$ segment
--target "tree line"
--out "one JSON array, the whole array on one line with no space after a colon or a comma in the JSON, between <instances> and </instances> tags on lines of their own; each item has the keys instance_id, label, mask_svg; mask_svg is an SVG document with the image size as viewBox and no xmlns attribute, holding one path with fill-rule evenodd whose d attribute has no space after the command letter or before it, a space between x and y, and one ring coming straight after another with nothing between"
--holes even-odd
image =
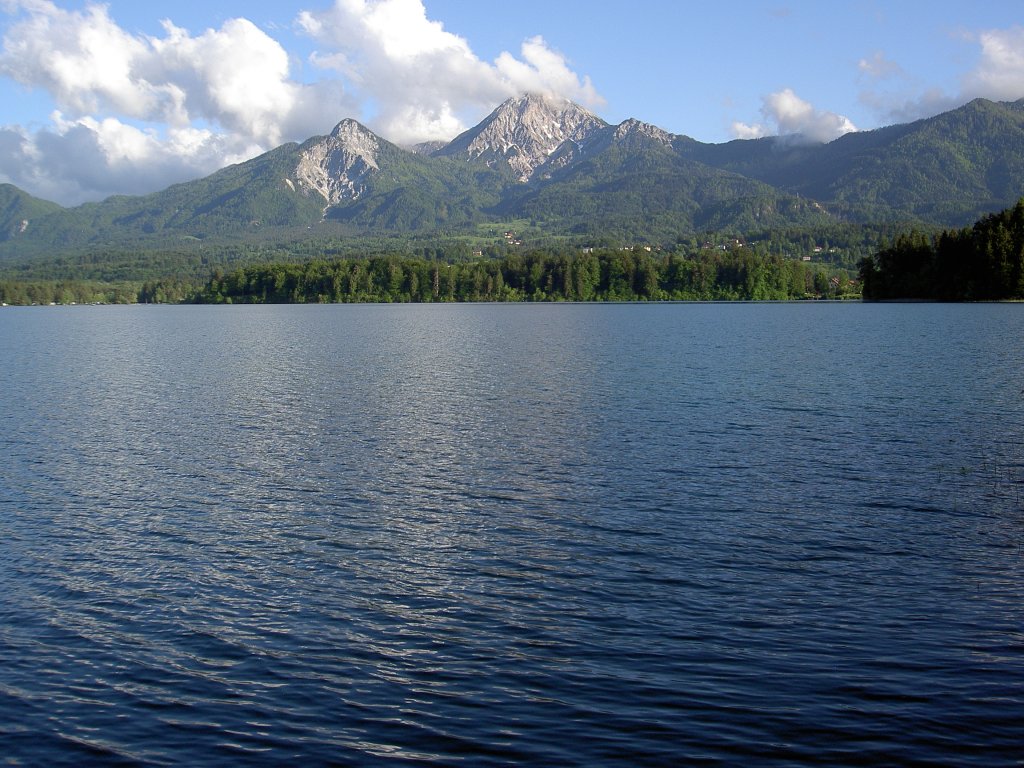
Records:
<instances>
[{"instance_id":1,"label":"tree line","mask_svg":"<svg viewBox=\"0 0 1024 768\"><path fill-rule=\"evenodd\" d=\"M113 283L94 281L72 280L5 280L0 280L0 303L10 305L87 304L125 304L136 303L140 297L140 287L139 283L123 282ZM194 288L189 295L194 295Z\"/></svg>"},{"instance_id":2,"label":"tree line","mask_svg":"<svg viewBox=\"0 0 1024 768\"><path fill-rule=\"evenodd\" d=\"M227 273L217 271L196 297L198 301L209 303L320 303L381 302L725 300L785 300L811 298L837 298L859 290L842 271L832 272L798 261L757 254L750 249L702 251L695 255L663 254L638 248L582 252L537 251L525 254L509 254L503 258L451 263L421 258L396 256L253 265Z\"/></svg>"},{"instance_id":3,"label":"tree line","mask_svg":"<svg viewBox=\"0 0 1024 768\"><path fill-rule=\"evenodd\" d=\"M1024 299L1024 197L1013 207L984 217L970 227L955 231L946 231L931 237L915 231L902 235L890 246L884 247L874 256L865 258L859 266L864 298L868 300L911 299L946 301L980 301Z\"/></svg>"},{"instance_id":4,"label":"tree line","mask_svg":"<svg viewBox=\"0 0 1024 768\"><path fill-rule=\"evenodd\" d=\"M679 249L669 252L641 247L588 249L548 248L466 260L448 260L441 251L423 248L413 255L344 256L299 260L293 255L267 263L251 263L231 269L216 266L207 280L190 276L114 282L85 279L0 279L0 302L5 304L182 303L300 303L508 301L768 300L819 298L856 298L860 288L843 269L798 261L747 247L715 247L695 250Z\"/></svg>"}]
</instances>

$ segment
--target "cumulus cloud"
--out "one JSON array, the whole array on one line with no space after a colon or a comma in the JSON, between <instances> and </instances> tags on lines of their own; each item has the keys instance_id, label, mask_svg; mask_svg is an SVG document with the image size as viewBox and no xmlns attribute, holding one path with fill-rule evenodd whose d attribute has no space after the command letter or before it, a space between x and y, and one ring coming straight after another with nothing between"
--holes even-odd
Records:
<instances>
[{"instance_id":1,"label":"cumulus cloud","mask_svg":"<svg viewBox=\"0 0 1024 768\"><path fill-rule=\"evenodd\" d=\"M756 138L776 134L801 136L813 141L827 142L858 129L847 117L834 113L815 109L810 103L797 96L793 90L788 88L764 97L761 112L766 122L751 124L737 122L732 125L733 134L738 138Z\"/></svg>"},{"instance_id":2,"label":"cumulus cloud","mask_svg":"<svg viewBox=\"0 0 1024 768\"><path fill-rule=\"evenodd\" d=\"M34 193L69 205L123 192L145 192L213 171L231 162L246 159L289 140L299 140L331 128L322 106L332 101L344 110L346 97L339 83L301 84L290 78L288 53L278 43L246 19L235 19L195 36L167 21L162 36L129 35L112 20L105 5L88 5L81 11L64 10L49 0L5 1L3 8L18 17L7 29L0 52L0 73L29 89L47 92L57 108L50 125L31 132L17 125L5 129L6 142L0 148L0 176Z\"/></svg>"},{"instance_id":3,"label":"cumulus cloud","mask_svg":"<svg viewBox=\"0 0 1024 768\"><path fill-rule=\"evenodd\" d=\"M507 52L502 53L496 61L496 70L506 91L510 89L514 92L544 92L593 105L603 103L603 99L599 95L587 77L581 80L570 68L562 55L549 47L541 35L526 40L521 47L522 62Z\"/></svg>"},{"instance_id":4,"label":"cumulus cloud","mask_svg":"<svg viewBox=\"0 0 1024 768\"><path fill-rule=\"evenodd\" d=\"M963 95L969 98L982 97L998 100L1013 101L1024 97L1024 27L1018 26L1001 30L990 30L981 33L976 37L981 49L981 57L977 66L964 78Z\"/></svg>"},{"instance_id":5,"label":"cumulus cloud","mask_svg":"<svg viewBox=\"0 0 1024 768\"><path fill-rule=\"evenodd\" d=\"M506 97L525 91L554 93L594 106L603 102L588 79L576 75L565 58L538 36L525 41L517 56L505 52L489 64L475 55L467 42L428 17L422 0L337 0L327 10L300 13L295 26L321 48L310 60L325 77L314 83L299 82L292 76L290 56L278 41L246 19L238 18L195 34L166 20L159 36L128 33L110 15L106 5L89 2L80 10L66 10L50 0L0 0L0 10L12 16L0 47L0 74L31 90L48 94L56 108L50 123L41 129L9 126L0 130L0 178L41 196L69 205L114 194L148 192L247 159L287 141L299 141L328 130L343 117L358 117L389 139L402 143L454 137Z\"/></svg>"},{"instance_id":6,"label":"cumulus cloud","mask_svg":"<svg viewBox=\"0 0 1024 768\"><path fill-rule=\"evenodd\" d=\"M133 126L111 117L100 120L90 117L69 119L57 111L52 117L53 126L32 133L21 127L0 128L0 177L38 196L68 204L100 199L115 193L143 194L168 185L209 173L227 162L240 161L261 150L254 146L240 149L233 141L212 131L189 127L171 128L161 134Z\"/></svg>"},{"instance_id":7,"label":"cumulus cloud","mask_svg":"<svg viewBox=\"0 0 1024 768\"><path fill-rule=\"evenodd\" d=\"M195 36L165 20L163 38L127 34L110 18L106 5L89 5L82 11L68 11L47 0L27 0L6 4L22 14L7 30L0 55L0 72L25 86L49 92L59 110L76 117L106 113L124 118L180 126L200 121L210 122L248 142L279 143L289 127L288 118L323 97L314 87L299 84L290 78L288 54L281 45L246 19L231 19L218 29Z\"/></svg>"},{"instance_id":8,"label":"cumulus cloud","mask_svg":"<svg viewBox=\"0 0 1024 768\"><path fill-rule=\"evenodd\" d=\"M773 131L769 126L758 123L749 124L737 121L733 123L731 128L734 138L747 140L761 138L768 136L773 135Z\"/></svg>"},{"instance_id":9,"label":"cumulus cloud","mask_svg":"<svg viewBox=\"0 0 1024 768\"><path fill-rule=\"evenodd\" d=\"M429 20L422 0L336 0L333 6L323 12L303 12L299 18L300 28L324 49L313 55L314 65L334 71L358 95L374 105L375 113L367 116L375 129L394 142L407 143L432 139L450 139L504 99L525 91L549 93L569 98L593 107L603 102L589 79L573 72L565 58L538 36L523 42L518 57L504 51L492 64L477 58L466 40L446 30L440 22Z\"/></svg>"}]
</instances>

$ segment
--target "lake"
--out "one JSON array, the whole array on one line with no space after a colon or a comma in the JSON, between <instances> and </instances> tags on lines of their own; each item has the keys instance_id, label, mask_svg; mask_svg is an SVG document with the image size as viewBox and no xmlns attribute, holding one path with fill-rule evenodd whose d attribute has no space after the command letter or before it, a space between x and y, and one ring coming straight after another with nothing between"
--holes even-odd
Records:
<instances>
[{"instance_id":1,"label":"lake","mask_svg":"<svg viewBox=\"0 0 1024 768\"><path fill-rule=\"evenodd\" d=\"M992 766L1019 764L1024 742L1024 305L793 304L24 307L0 309L0 749L12 764L468 765L865 764Z\"/></svg>"}]
</instances>

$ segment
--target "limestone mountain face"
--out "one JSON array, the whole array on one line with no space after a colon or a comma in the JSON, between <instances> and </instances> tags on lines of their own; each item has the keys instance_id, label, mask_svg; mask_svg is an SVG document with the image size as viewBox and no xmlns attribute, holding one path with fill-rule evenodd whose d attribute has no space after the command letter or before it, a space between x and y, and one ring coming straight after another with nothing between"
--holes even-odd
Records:
<instances>
[{"instance_id":1,"label":"limestone mountain face","mask_svg":"<svg viewBox=\"0 0 1024 768\"><path fill-rule=\"evenodd\" d=\"M340 122L330 135L304 149L295 168L296 181L300 189L322 195L328 207L356 199L367 189L367 177L371 172L379 170L378 156L380 151L380 141L378 137L355 120L347 119Z\"/></svg>"},{"instance_id":2,"label":"limestone mountain face","mask_svg":"<svg viewBox=\"0 0 1024 768\"><path fill-rule=\"evenodd\" d=\"M590 132L583 141L565 141L536 169L533 176L534 180L550 180L560 170L569 168L586 158L592 158L614 147L618 147L627 152L639 145L658 146L670 151L677 136L653 125L634 119L629 119L616 126L606 125Z\"/></svg>"},{"instance_id":3,"label":"limestone mountain face","mask_svg":"<svg viewBox=\"0 0 1024 768\"><path fill-rule=\"evenodd\" d=\"M605 122L587 110L567 100L533 94L507 100L478 125L460 135L434 155L460 158L484 163L493 168L507 166L519 181L528 181L549 158L567 143L570 147L581 145L597 132L608 126Z\"/></svg>"},{"instance_id":4,"label":"limestone mountain face","mask_svg":"<svg viewBox=\"0 0 1024 768\"><path fill-rule=\"evenodd\" d=\"M676 136L654 125L631 118L616 126L613 133L613 140L617 142L623 142L635 137L640 137L660 143L666 146L671 146Z\"/></svg>"}]
</instances>

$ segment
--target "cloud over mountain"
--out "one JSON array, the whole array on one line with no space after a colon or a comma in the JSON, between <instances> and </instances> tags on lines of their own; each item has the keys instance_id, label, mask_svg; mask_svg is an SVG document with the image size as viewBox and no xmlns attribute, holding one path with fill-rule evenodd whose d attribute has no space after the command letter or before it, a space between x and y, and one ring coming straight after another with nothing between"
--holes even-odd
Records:
<instances>
[{"instance_id":1,"label":"cloud over mountain","mask_svg":"<svg viewBox=\"0 0 1024 768\"><path fill-rule=\"evenodd\" d=\"M1016 26L1008 29L984 31L976 37L981 49L981 56L978 65L965 77L963 95L970 97L983 97L995 100L1017 100L1024 97L1024 26Z\"/></svg>"},{"instance_id":2,"label":"cloud over mountain","mask_svg":"<svg viewBox=\"0 0 1024 768\"><path fill-rule=\"evenodd\" d=\"M248 158L287 141L298 141L326 131L341 117L357 116L400 143L451 137L480 118L495 103L521 90L547 91L593 105L601 101L588 79L577 76L562 57L537 36L523 42L519 57L504 52L493 64L478 59L465 41L428 18L422 0L338 0L325 11L300 13L296 26L322 48L312 61L326 76L312 84L294 78L290 56L280 42L245 18L228 19L219 27L194 34L166 19L161 36L130 33L117 24L106 5L89 3L81 10L66 10L50 0L2 0L0 8L16 18L7 28L0 51L0 73L34 92L47 94L57 109L44 126L7 126L0 130L0 181L10 181L38 195L71 204L119 193L147 192Z\"/></svg>"},{"instance_id":3,"label":"cloud over mountain","mask_svg":"<svg viewBox=\"0 0 1024 768\"><path fill-rule=\"evenodd\" d=\"M977 47L977 60L973 67L960 77L958 90L922 86L920 80L880 52L860 62L859 69L869 81L859 97L883 122L907 122L931 116L978 98L1000 101L1015 101L1024 97L1024 26L1016 26L1003 29L990 29L975 33L962 33L961 40Z\"/></svg>"},{"instance_id":4,"label":"cloud over mountain","mask_svg":"<svg viewBox=\"0 0 1024 768\"><path fill-rule=\"evenodd\" d=\"M935 55L925 61L889 38L871 35L871 47L844 46L838 59L811 39L790 48L801 53L776 81L747 76L753 66L772 78L776 62L757 52L799 38L801 12L771 13L773 35L755 35L727 56L700 53L718 37L708 32L681 44L674 20L695 15L731 30L739 25L734 11L715 7L697 13L638 7L625 14L609 6L594 9L595 26L583 24L574 6L534 0L514 10L463 13L471 4L446 4L452 21L491 48L483 59L466 39L429 15L438 7L426 0L292 0L244 6L253 19L224 17L228 4L177 3L172 5L84 0L0 0L0 87L8 98L7 125L0 124L0 182L9 181L31 192L69 205L118 193L142 193L205 174L283 143L327 133L338 120L349 116L399 144L450 138L481 120L496 104L523 92L545 93L597 109L605 102L587 75L557 49L559 44L584 59L615 98L611 111L619 119L645 113L644 101L700 119L718 113L716 132L747 138L773 134L798 134L825 142L855 128L928 117L979 96L1005 101L1024 97L1024 26L942 33L942 45L959 45L954 63L935 76ZM165 12L171 17L142 33L123 19ZM189 11L218 19L211 28L185 22ZM720 112L714 101L743 105L744 113ZM659 42L656 18L672 37L670 46ZM671 129L688 133L695 129L685 115ZM855 12L831 9L825 15L857 19ZM273 21L254 23L264 13L277 14Z\"/></svg>"},{"instance_id":5,"label":"cloud over mountain","mask_svg":"<svg viewBox=\"0 0 1024 768\"><path fill-rule=\"evenodd\" d=\"M773 134L792 135L799 135L814 141L827 142L858 129L847 117L830 112L816 109L808 102L800 98L792 89L787 88L764 97L761 111L766 123L748 124L738 122L733 124L733 133L738 138L757 138Z\"/></svg>"},{"instance_id":6,"label":"cloud over mountain","mask_svg":"<svg viewBox=\"0 0 1024 768\"><path fill-rule=\"evenodd\" d=\"M114 23L105 5L87 5L83 11L64 10L48 0L28 0L5 4L21 17L7 30L0 55L0 72L30 89L47 92L57 107L48 126L32 130L19 126L7 127L0 148L0 172L15 183L68 204L98 198L114 192L141 192L140 186L158 188L254 155L289 139L311 134L326 98L344 104L344 95L336 83L299 84L290 78L288 54L281 45L246 19L235 19L195 36L165 20L163 37L131 35Z\"/></svg>"},{"instance_id":7,"label":"cloud over mountain","mask_svg":"<svg viewBox=\"0 0 1024 768\"><path fill-rule=\"evenodd\" d=\"M444 29L441 23L428 19L422 0L337 0L330 9L320 12L304 11L299 18L300 28L328 50L314 54L314 64L337 73L361 97L372 99L377 111L370 123L391 140L403 143L452 138L500 101L523 92L543 92L593 106L602 101L588 78L574 74L565 58L538 36L523 41L519 59L505 51L491 64L475 56L466 40Z\"/></svg>"},{"instance_id":8,"label":"cloud over mountain","mask_svg":"<svg viewBox=\"0 0 1024 768\"><path fill-rule=\"evenodd\" d=\"M927 83L928 72L917 76L904 67L897 58L880 49L859 59L856 68L856 77L861 86L859 101L884 124L913 121L949 110L979 97L997 101L1015 101L1024 97L1024 26L1014 26L1009 28L959 33L957 40L977 48L977 62L959 77L959 87L944 89ZM732 134L738 138L755 138L771 135L799 134L818 141L828 141L857 129L848 117L825 110L820 110L801 98L790 87L762 97L762 121L750 123L736 121L732 125Z\"/></svg>"}]
</instances>

